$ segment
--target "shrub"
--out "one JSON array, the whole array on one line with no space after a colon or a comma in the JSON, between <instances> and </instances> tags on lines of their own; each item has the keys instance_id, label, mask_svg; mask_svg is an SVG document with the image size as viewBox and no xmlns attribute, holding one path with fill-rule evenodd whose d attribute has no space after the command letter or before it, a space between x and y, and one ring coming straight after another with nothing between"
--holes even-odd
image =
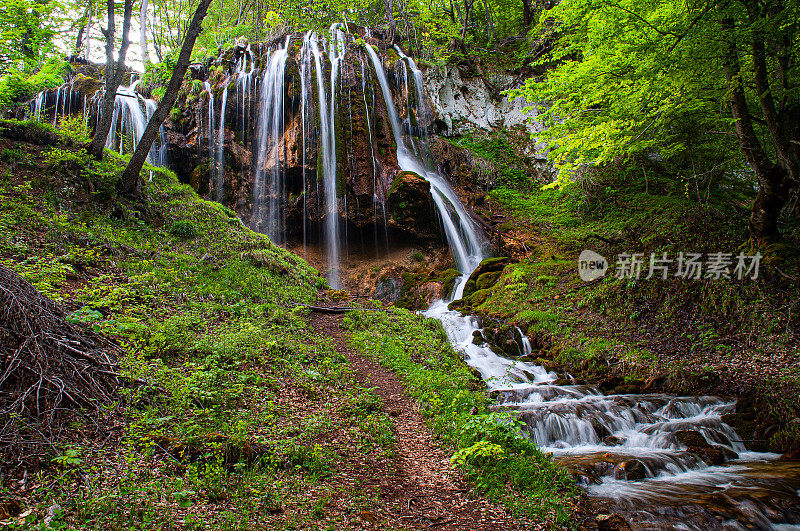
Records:
<instances>
[{"instance_id":1,"label":"shrub","mask_svg":"<svg viewBox=\"0 0 800 531\"><path fill-rule=\"evenodd\" d=\"M181 239L188 240L196 238L198 234L196 226L190 221L184 220L182 221L177 221L173 223L169 230L171 234Z\"/></svg>"}]
</instances>

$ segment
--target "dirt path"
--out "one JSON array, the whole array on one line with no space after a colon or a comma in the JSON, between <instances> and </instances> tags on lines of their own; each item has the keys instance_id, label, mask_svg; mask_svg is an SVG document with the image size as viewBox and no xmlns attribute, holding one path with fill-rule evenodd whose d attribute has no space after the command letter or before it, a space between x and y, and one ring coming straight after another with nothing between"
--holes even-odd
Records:
<instances>
[{"instance_id":1,"label":"dirt path","mask_svg":"<svg viewBox=\"0 0 800 531\"><path fill-rule=\"evenodd\" d=\"M352 367L357 381L364 387L375 387L375 393L383 399L385 412L392 418L398 456L380 465L386 470L360 471L359 481L378 484L382 508L373 515L363 515L363 521L382 521L387 527L395 529L438 529L471 531L482 530L490 531L528 529L538 528L509 515L503 508L471 494L463 477L450 466L449 460L416 408L416 404L405 394L403 384L393 372L351 350L340 325L341 316L312 314L310 322L322 336L332 338L337 352L346 357Z\"/></svg>"}]
</instances>

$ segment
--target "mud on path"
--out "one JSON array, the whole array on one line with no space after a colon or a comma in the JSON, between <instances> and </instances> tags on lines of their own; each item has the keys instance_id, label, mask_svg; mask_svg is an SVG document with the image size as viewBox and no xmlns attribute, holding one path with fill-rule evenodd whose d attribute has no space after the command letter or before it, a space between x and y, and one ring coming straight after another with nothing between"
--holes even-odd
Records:
<instances>
[{"instance_id":1,"label":"mud on path","mask_svg":"<svg viewBox=\"0 0 800 531\"><path fill-rule=\"evenodd\" d=\"M504 508L472 494L463 476L450 465L449 459L420 414L413 400L406 395L400 379L393 372L353 351L348 347L345 334L341 328L341 315L314 314L310 315L310 323L321 336L332 340L336 351L346 357L352 368L356 382L366 388L374 388L374 392L383 400L383 408L392 420L396 444L396 456L378 461L371 470L346 465L340 471L345 474L353 474L358 482L378 489L381 504L374 514L361 514L363 523L378 523L380 529L436 529L474 531L479 530L489 531L535 529L543 527L511 516Z\"/></svg>"}]
</instances>

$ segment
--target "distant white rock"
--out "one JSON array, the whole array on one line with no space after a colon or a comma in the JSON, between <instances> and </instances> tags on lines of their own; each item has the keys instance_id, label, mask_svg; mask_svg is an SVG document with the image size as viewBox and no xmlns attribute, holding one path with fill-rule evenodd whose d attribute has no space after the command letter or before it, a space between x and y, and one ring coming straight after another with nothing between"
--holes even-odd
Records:
<instances>
[{"instance_id":1,"label":"distant white rock","mask_svg":"<svg viewBox=\"0 0 800 531\"><path fill-rule=\"evenodd\" d=\"M524 98L518 98L512 101L503 95L499 101L491 98L491 92L480 77L463 79L458 68L448 68L446 72L431 67L425 74L425 82L435 114L444 122L446 129L441 133L445 136L462 135L476 130L493 131L499 128L524 129L534 137L544 129L543 125L537 119L539 106L528 101ZM535 158L546 158L547 147L543 142L532 141L528 155ZM513 81L512 76L496 75L490 82L500 87L508 87ZM524 112L525 107L533 107L528 114Z\"/></svg>"}]
</instances>

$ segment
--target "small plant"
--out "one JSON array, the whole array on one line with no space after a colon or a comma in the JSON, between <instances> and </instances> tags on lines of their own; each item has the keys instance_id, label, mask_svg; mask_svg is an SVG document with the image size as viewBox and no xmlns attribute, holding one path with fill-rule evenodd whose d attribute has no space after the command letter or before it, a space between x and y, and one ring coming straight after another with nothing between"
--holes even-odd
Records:
<instances>
[{"instance_id":1,"label":"small plant","mask_svg":"<svg viewBox=\"0 0 800 531\"><path fill-rule=\"evenodd\" d=\"M469 447L457 451L451 458L451 463L457 465L462 466L466 465L477 466L492 464L505 459L505 453L502 447L498 445L484 440L482 440Z\"/></svg>"},{"instance_id":2,"label":"small plant","mask_svg":"<svg viewBox=\"0 0 800 531\"><path fill-rule=\"evenodd\" d=\"M63 468L77 468L83 461L80 450L74 447L69 447L65 449L64 453L53 458L52 461Z\"/></svg>"},{"instance_id":3,"label":"small plant","mask_svg":"<svg viewBox=\"0 0 800 531\"><path fill-rule=\"evenodd\" d=\"M174 222L169 231L172 235L185 240L190 240L196 238L198 234L196 226L190 221L184 220Z\"/></svg>"},{"instance_id":4,"label":"small plant","mask_svg":"<svg viewBox=\"0 0 800 531\"><path fill-rule=\"evenodd\" d=\"M60 133L62 137L76 145L82 144L87 142L90 140L88 127L87 124L81 116L65 116L60 119L59 124Z\"/></svg>"}]
</instances>

